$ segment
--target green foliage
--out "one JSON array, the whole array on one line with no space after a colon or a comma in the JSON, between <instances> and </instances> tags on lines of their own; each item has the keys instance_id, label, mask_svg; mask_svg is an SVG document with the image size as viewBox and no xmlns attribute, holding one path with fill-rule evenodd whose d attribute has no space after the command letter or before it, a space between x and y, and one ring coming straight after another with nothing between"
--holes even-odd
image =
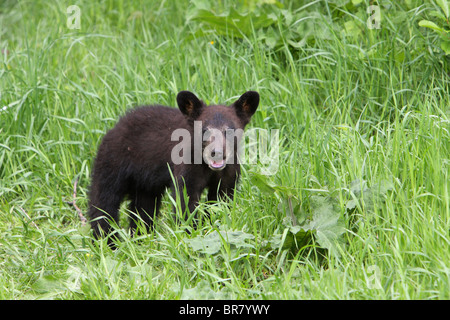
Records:
<instances>
[{"instance_id":1,"label":"green foliage","mask_svg":"<svg viewBox=\"0 0 450 320\"><path fill-rule=\"evenodd\" d=\"M350 194L352 199L347 202L346 207L349 210L353 210L357 208L362 209L363 208L368 211L374 211L376 206L381 204L385 202L386 196L388 191L394 189L394 184L388 181L384 181L380 182L369 188L366 181L355 180L351 184L349 188Z\"/></svg>"},{"instance_id":2,"label":"green foliage","mask_svg":"<svg viewBox=\"0 0 450 320\"><path fill-rule=\"evenodd\" d=\"M302 204L293 188L275 185L268 177L254 172L250 172L250 181L262 192L267 195L275 195L280 202L279 209L288 214L283 220L286 227L285 232L274 234L270 241L271 246L275 249L289 249L299 251L307 249L314 243L320 248L329 250L332 254L339 255L338 244L346 230L346 227L341 219L341 208L337 199L330 196L312 195L309 199L309 210L302 209ZM385 201L387 192L393 189L393 183L386 181L379 182L369 188L365 181L354 180L350 185L348 189L347 199L349 199L345 204L345 208L351 212L357 209L363 212L370 212L374 213Z\"/></svg>"},{"instance_id":3,"label":"green foliage","mask_svg":"<svg viewBox=\"0 0 450 320\"><path fill-rule=\"evenodd\" d=\"M449 20L450 16L449 11L450 6L450 2L446 0L435 0L441 11L434 10L429 14L436 18L437 18L438 23L428 20L423 19L419 22L419 26L424 27L431 29L439 35L440 41L440 46L446 55L450 55L450 24Z\"/></svg>"},{"instance_id":4,"label":"green foliage","mask_svg":"<svg viewBox=\"0 0 450 320\"><path fill-rule=\"evenodd\" d=\"M213 290L210 286L209 281L202 280L194 287L183 290L183 295L182 293L181 299L186 300L206 300L219 299L224 300L231 299L231 295L226 288L219 290Z\"/></svg>"},{"instance_id":5,"label":"green foliage","mask_svg":"<svg viewBox=\"0 0 450 320\"><path fill-rule=\"evenodd\" d=\"M414 299L450 299L450 209L449 61L439 47L429 46L444 33L434 29L426 39L418 22L425 18L448 32L444 2L425 2L417 0L369 2L381 8L381 29L367 29L367 1L348 0L318 1L225 0L217 1L153 1L125 0L76 1L81 10L81 29L67 29L66 3L59 1L10 1L3 1L0 14L0 299ZM259 90L262 101L248 128L279 129L280 134L278 171L270 177L259 174L260 165L244 164L234 201L209 204L203 201L194 213L200 218L196 227L173 215L171 197L165 197L153 231L132 238L128 232L126 202L121 210L120 226L115 230L122 238L113 252L104 241L93 241L89 226L82 226L72 201L86 213L92 162L100 140L126 110L135 105L155 103L176 106L176 92L190 89L210 103L231 103L246 90ZM367 281L376 276L382 288L375 288Z\"/></svg>"},{"instance_id":6,"label":"green foliage","mask_svg":"<svg viewBox=\"0 0 450 320\"><path fill-rule=\"evenodd\" d=\"M334 254L338 254L337 241L345 231L343 223L340 219L340 211L335 200L329 197L319 196L311 196L309 214L301 209L301 204L295 193L293 188L278 186L271 182L268 177L257 173L251 172L250 177L252 184L256 186L262 192L268 195L274 195L281 201L279 208L287 214L283 221L286 227L283 233L276 233L271 237L270 242L273 249L289 249L297 251L301 251L310 247L312 243L317 242L317 245L324 249L330 250Z\"/></svg>"},{"instance_id":7,"label":"green foliage","mask_svg":"<svg viewBox=\"0 0 450 320\"><path fill-rule=\"evenodd\" d=\"M236 8L232 6L218 12L216 7L212 7L211 2L195 1L188 16L188 21L199 22L193 28L192 33L194 37L205 36L232 36L236 38L246 38L255 36L257 40L263 42L270 49L279 49L285 45L294 48L301 48L309 41L314 41L319 38L323 39L331 35L324 33L324 29L320 27L323 18L320 14L313 12L307 12L304 10L315 3L309 4L295 10L285 9L283 3L274 0L272 1L259 1L255 3L250 2L240 8Z\"/></svg>"},{"instance_id":8,"label":"green foliage","mask_svg":"<svg viewBox=\"0 0 450 320\"><path fill-rule=\"evenodd\" d=\"M214 231L205 236L198 236L194 238L186 240L195 252L196 251L207 254L214 254L220 251L223 245L231 246L237 248L254 248L254 246L246 242L246 240L253 240L254 236L250 234L240 231L226 231L222 230L220 231L214 230Z\"/></svg>"},{"instance_id":9,"label":"green foliage","mask_svg":"<svg viewBox=\"0 0 450 320\"><path fill-rule=\"evenodd\" d=\"M215 14L214 11L210 10L196 8L195 10L190 12L188 16L188 20L197 21L201 21L202 23L207 25L220 35L235 35L239 37L250 36L254 29L259 29L273 25L276 21L276 16L264 13L265 12L245 13L241 13L232 7L226 12L219 14ZM194 36L198 36L201 34L197 34ZM202 29L199 30L205 33Z\"/></svg>"}]
</instances>

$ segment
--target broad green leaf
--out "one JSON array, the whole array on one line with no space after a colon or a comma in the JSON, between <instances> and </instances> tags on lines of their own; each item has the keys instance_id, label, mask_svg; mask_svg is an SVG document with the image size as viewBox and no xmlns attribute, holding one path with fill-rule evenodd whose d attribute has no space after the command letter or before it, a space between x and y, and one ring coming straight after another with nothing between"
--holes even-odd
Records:
<instances>
[{"instance_id":1,"label":"broad green leaf","mask_svg":"<svg viewBox=\"0 0 450 320\"><path fill-rule=\"evenodd\" d=\"M288 196L282 198L278 206L279 211L285 214L285 216L283 224L288 227L296 225L301 225L305 222L308 217L308 213L301 209L301 203L296 197Z\"/></svg>"},{"instance_id":2,"label":"broad green leaf","mask_svg":"<svg viewBox=\"0 0 450 320\"><path fill-rule=\"evenodd\" d=\"M320 247L327 249L334 254L338 256L336 242L345 231L344 224L340 219L340 215L339 211L336 207L336 200L332 198L320 196L311 196L311 207L312 217L306 220L301 224L293 226L288 224L283 235L275 234L269 241L273 249L296 249L300 250L305 247L311 244L312 240L315 239Z\"/></svg>"},{"instance_id":3,"label":"broad green leaf","mask_svg":"<svg viewBox=\"0 0 450 320\"><path fill-rule=\"evenodd\" d=\"M209 234L205 236L198 236L192 239L185 240L191 246L194 251L198 251L202 253L209 254L215 254L220 251L224 241L230 245L232 245L238 248L246 247L253 248L253 245L245 242L247 240L253 240L254 236L250 234L246 233L242 231L227 231L221 230L219 233L215 230Z\"/></svg>"},{"instance_id":4,"label":"broad green leaf","mask_svg":"<svg viewBox=\"0 0 450 320\"><path fill-rule=\"evenodd\" d=\"M348 35L352 35L357 36L361 31L359 27L358 26L355 21L351 20L350 21L346 21L344 24L344 29L346 34Z\"/></svg>"},{"instance_id":5,"label":"broad green leaf","mask_svg":"<svg viewBox=\"0 0 450 320\"><path fill-rule=\"evenodd\" d=\"M214 13L212 10L202 9L197 8L188 14L188 20L195 20L203 22L216 30L216 32L222 35L226 35L233 32L235 36L246 35L250 35L253 30L267 27L275 23L277 20L275 16L269 14L253 12L249 12L242 14L232 7L226 12L219 14Z\"/></svg>"},{"instance_id":6,"label":"broad green leaf","mask_svg":"<svg viewBox=\"0 0 450 320\"><path fill-rule=\"evenodd\" d=\"M281 13L284 18L284 20L286 24L286 25L290 25L291 24L293 20L293 16L291 11L287 10L281 10Z\"/></svg>"},{"instance_id":7,"label":"broad green leaf","mask_svg":"<svg viewBox=\"0 0 450 320\"><path fill-rule=\"evenodd\" d=\"M346 209L351 210L355 209L358 205L366 210L374 210L375 204L384 202L388 191L393 189L394 187L393 183L387 180L383 180L369 188L364 180L361 181L357 179L352 182L349 188L351 198L346 205Z\"/></svg>"},{"instance_id":8,"label":"broad green leaf","mask_svg":"<svg viewBox=\"0 0 450 320\"><path fill-rule=\"evenodd\" d=\"M432 11L428 14L431 16L432 16L436 17L440 19L445 23L447 20L447 19L441 12L437 11Z\"/></svg>"},{"instance_id":9,"label":"broad green leaf","mask_svg":"<svg viewBox=\"0 0 450 320\"><path fill-rule=\"evenodd\" d=\"M441 48L445 53L446 55L450 55L450 40L446 39L448 40L441 40Z\"/></svg>"},{"instance_id":10,"label":"broad green leaf","mask_svg":"<svg viewBox=\"0 0 450 320\"><path fill-rule=\"evenodd\" d=\"M274 194L276 190L274 185L267 176L258 173L252 172L249 174L252 185L256 186L262 193Z\"/></svg>"},{"instance_id":11,"label":"broad green leaf","mask_svg":"<svg viewBox=\"0 0 450 320\"><path fill-rule=\"evenodd\" d=\"M269 242L273 250L281 249L284 250L290 249L291 250L295 249L300 250L308 245L312 242L314 235L314 231L310 230L304 230L301 226L296 226L285 229L285 233L281 234L275 234L270 238Z\"/></svg>"},{"instance_id":12,"label":"broad green leaf","mask_svg":"<svg viewBox=\"0 0 450 320\"><path fill-rule=\"evenodd\" d=\"M293 227L291 227L290 230L291 234L294 235L293 242L298 249L301 249L308 245L312 242L314 234L314 230L305 230L304 228L297 226Z\"/></svg>"},{"instance_id":13,"label":"broad green leaf","mask_svg":"<svg viewBox=\"0 0 450 320\"><path fill-rule=\"evenodd\" d=\"M435 23L428 20L422 20L419 22L419 26L426 27L432 29L441 33L445 32L444 29L441 28L435 24Z\"/></svg>"},{"instance_id":14,"label":"broad green leaf","mask_svg":"<svg viewBox=\"0 0 450 320\"><path fill-rule=\"evenodd\" d=\"M306 36L299 41L298 42L287 39L288 44L297 49L304 47L306 44L308 39L307 38Z\"/></svg>"},{"instance_id":15,"label":"broad green leaf","mask_svg":"<svg viewBox=\"0 0 450 320\"><path fill-rule=\"evenodd\" d=\"M211 10L212 1L196 0L191 0L190 2L198 9Z\"/></svg>"},{"instance_id":16,"label":"broad green leaf","mask_svg":"<svg viewBox=\"0 0 450 320\"><path fill-rule=\"evenodd\" d=\"M286 186L278 185L272 182L269 176L254 172L249 172L249 176L252 184L253 185L257 186L259 190L263 193L271 194L272 195L276 193L280 196L284 196L288 197L292 195L295 191L295 189L291 187Z\"/></svg>"},{"instance_id":17,"label":"broad green leaf","mask_svg":"<svg viewBox=\"0 0 450 320\"><path fill-rule=\"evenodd\" d=\"M187 239L186 242L191 246L194 251L198 251L202 253L209 254L211 255L216 253L219 252L222 245L220 238L220 237L216 231L205 236L198 236L195 238L191 239Z\"/></svg>"},{"instance_id":18,"label":"broad green leaf","mask_svg":"<svg viewBox=\"0 0 450 320\"><path fill-rule=\"evenodd\" d=\"M32 285L32 289L39 293L43 294L44 293L50 293L52 292L56 294L62 292L65 288L63 284L61 279L53 276L54 275L44 275L46 276L42 276Z\"/></svg>"},{"instance_id":19,"label":"broad green leaf","mask_svg":"<svg viewBox=\"0 0 450 320\"><path fill-rule=\"evenodd\" d=\"M436 2L442 10L447 18L449 18L449 2L446 0L436 0Z\"/></svg>"},{"instance_id":20,"label":"broad green leaf","mask_svg":"<svg viewBox=\"0 0 450 320\"><path fill-rule=\"evenodd\" d=\"M201 280L195 287L188 289L184 289L180 299L185 300L205 300L226 299L230 299L231 295L229 291L226 287L216 292L210 287L210 283L206 280Z\"/></svg>"},{"instance_id":21,"label":"broad green leaf","mask_svg":"<svg viewBox=\"0 0 450 320\"><path fill-rule=\"evenodd\" d=\"M311 197L313 209L313 217L310 223L303 227L307 230L314 230L318 244L322 247L331 251L337 255L338 253L336 249L336 241L345 231L344 225L340 218L339 212L334 208L334 204L331 198L319 196Z\"/></svg>"},{"instance_id":22,"label":"broad green leaf","mask_svg":"<svg viewBox=\"0 0 450 320\"><path fill-rule=\"evenodd\" d=\"M246 233L242 231L221 231L220 233L224 240L238 248L245 247L249 247L253 248L254 246L245 242L247 240L253 240L254 236L250 234Z\"/></svg>"}]
</instances>

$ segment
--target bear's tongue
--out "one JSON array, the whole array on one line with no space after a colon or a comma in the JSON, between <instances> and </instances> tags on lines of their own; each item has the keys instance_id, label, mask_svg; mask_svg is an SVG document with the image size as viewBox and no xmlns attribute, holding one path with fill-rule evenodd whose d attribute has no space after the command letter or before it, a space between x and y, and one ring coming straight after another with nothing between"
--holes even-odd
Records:
<instances>
[{"instance_id":1,"label":"bear's tongue","mask_svg":"<svg viewBox=\"0 0 450 320\"><path fill-rule=\"evenodd\" d=\"M223 159L221 160L217 160L219 161L213 160L212 159L210 163L211 167L216 168L220 168L224 166L224 161Z\"/></svg>"}]
</instances>

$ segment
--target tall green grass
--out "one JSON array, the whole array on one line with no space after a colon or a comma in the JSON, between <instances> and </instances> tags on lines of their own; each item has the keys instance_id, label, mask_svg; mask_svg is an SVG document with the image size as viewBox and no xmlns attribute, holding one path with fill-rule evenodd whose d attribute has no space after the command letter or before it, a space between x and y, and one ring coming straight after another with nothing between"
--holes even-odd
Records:
<instances>
[{"instance_id":1,"label":"tall green grass","mask_svg":"<svg viewBox=\"0 0 450 320\"><path fill-rule=\"evenodd\" d=\"M306 9L306 15L316 11L324 15L314 23L329 34L296 49L286 44L273 49L267 47L257 31L246 37L214 35L190 39L197 22L186 23L186 17L193 4L183 1L123 1L119 0L85 1L7 1L0 8L0 219L0 299L168 299L191 298L270 299L450 299L449 129L449 60L440 53L434 37L416 24L434 5L417 1L391 2L382 7L381 30L367 30L364 22L348 8L334 7L328 2L318 2ZM153 233L131 239L126 228L118 229L124 239L113 252L102 241L92 244L88 226L82 227L75 210L68 202L72 201L74 181L79 179L75 202L85 212L92 162L101 138L126 110L138 104L156 103L175 106L176 92L191 89L208 103L230 103L246 90L258 90L262 102L250 126L280 130L280 168L270 179L274 184L294 188L302 211L309 212L311 196L331 196L338 199L340 215L347 229L336 253L317 260L317 250L290 251L267 244L274 234L286 236L286 210L275 195L266 194L251 182L251 172L258 169L246 164L236 197L231 204L200 205L199 214L208 208L212 215L211 222L204 219L196 230L173 219L171 198L166 197ZM190 240L210 234L214 231L233 230L253 236L244 241L248 246L235 247L223 238L218 253L206 254L192 248ZM347 206L355 187L367 195L385 181L390 186L383 198L359 202L351 211ZM81 30L66 28L66 8L74 3L81 8ZM362 30L360 34L345 33L345 22L354 21ZM121 223L125 227L127 211L123 207ZM293 2L284 6L295 10Z\"/></svg>"}]
</instances>

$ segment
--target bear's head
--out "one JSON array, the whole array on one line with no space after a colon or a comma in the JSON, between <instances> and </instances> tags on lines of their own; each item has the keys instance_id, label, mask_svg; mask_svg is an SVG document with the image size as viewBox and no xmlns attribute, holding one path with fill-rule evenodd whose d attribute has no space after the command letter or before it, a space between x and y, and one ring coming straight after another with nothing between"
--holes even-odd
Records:
<instances>
[{"instance_id":1,"label":"bear's head","mask_svg":"<svg viewBox=\"0 0 450 320\"><path fill-rule=\"evenodd\" d=\"M201 141L203 159L204 163L208 165L210 169L217 171L223 170L227 164L235 164L238 160L237 155L238 145L241 140L245 126L249 123L259 104L259 94L254 91L249 91L245 93L236 101L231 106L219 105L215 105L207 106L191 92L187 91L181 91L177 96L177 101L179 108L188 120L188 123L193 126L194 137L194 141Z\"/></svg>"}]
</instances>

